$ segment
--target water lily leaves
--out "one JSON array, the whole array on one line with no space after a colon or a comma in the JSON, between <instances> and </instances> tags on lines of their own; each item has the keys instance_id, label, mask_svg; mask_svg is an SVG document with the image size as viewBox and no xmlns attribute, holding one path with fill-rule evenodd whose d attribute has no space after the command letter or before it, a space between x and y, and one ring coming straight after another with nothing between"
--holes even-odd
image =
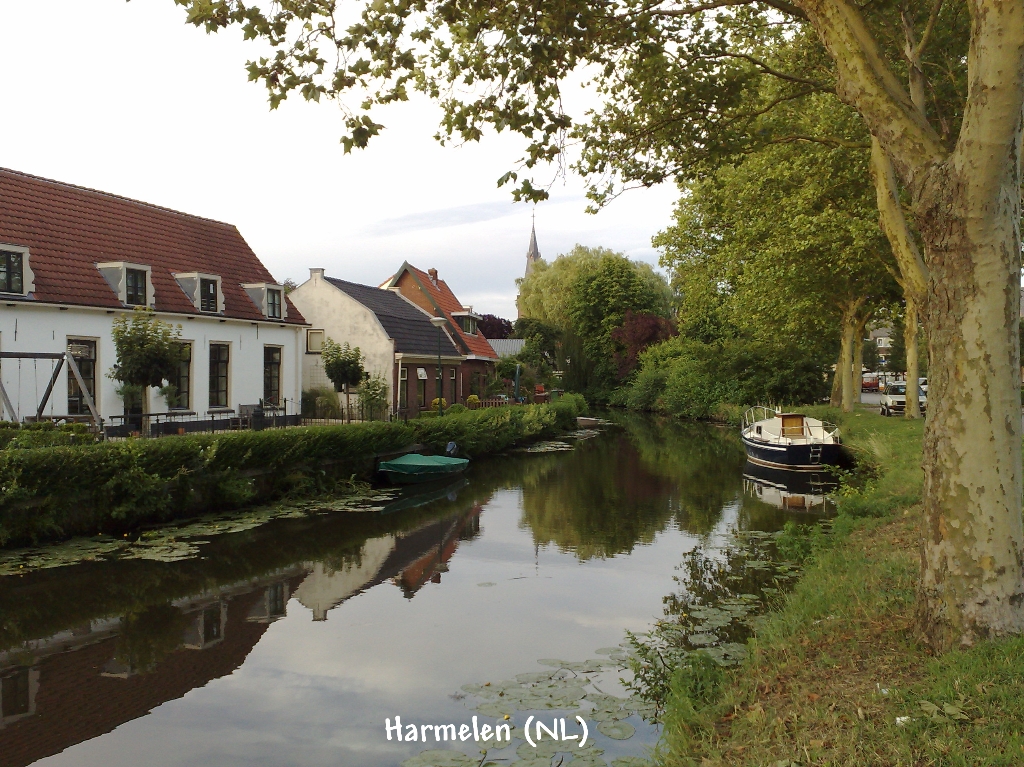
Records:
<instances>
[{"instance_id":1,"label":"water lily leaves","mask_svg":"<svg viewBox=\"0 0 1024 767\"><path fill-rule=\"evenodd\" d=\"M482 582L477 584L478 587L492 587L496 585L496 583L492 582Z\"/></svg>"},{"instance_id":2,"label":"water lily leaves","mask_svg":"<svg viewBox=\"0 0 1024 767\"><path fill-rule=\"evenodd\" d=\"M515 713L515 707L509 702L498 700L485 702L476 707L477 711L484 716L501 717Z\"/></svg>"},{"instance_id":3,"label":"water lily leaves","mask_svg":"<svg viewBox=\"0 0 1024 767\"><path fill-rule=\"evenodd\" d=\"M566 666L570 662L558 659L552 659L547 658L536 661L541 665L548 666L559 669L567 667Z\"/></svg>"},{"instance_id":4,"label":"water lily leaves","mask_svg":"<svg viewBox=\"0 0 1024 767\"><path fill-rule=\"evenodd\" d=\"M635 733L635 727L627 722L623 721L609 721L605 722L600 722L597 727L598 731L610 738L617 740L624 740L632 737Z\"/></svg>"},{"instance_id":5,"label":"water lily leaves","mask_svg":"<svg viewBox=\"0 0 1024 767\"><path fill-rule=\"evenodd\" d=\"M632 756L614 758L611 764L614 767L651 767L651 763L644 758Z\"/></svg>"},{"instance_id":6,"label":"water lily leaves","mask_svg":"<svg viewBox=\"0 0 1024 767\"><path fill-rule=\"evenodd\" d=\"M532 683L545 682L551 680L553 676L552 672L532 672L528 673L516 674L516 679L521 683Z\"/></svg>"},{"instance_id":7,"label":"water lily leaves","mask_svg":"<svg viewBox=\"0 0 1024 767\"><path fill-rule=\"evenodd\" d=\"M704 633L698 633L687 636L687 640L691 645L703 647L706 646L711 645L716 642L718 638L714 634Z\"/></svg>"},{"instance_id":8,"label":"water lily leaves","mask_svg":"<svg viewBox=\"0 0 1024 767\"><path fill-rule=\"evenodd\" d=\"M564 743L545 737L535 741L535 747L526 742L523 743L517 748L516 753L521 759L527 759L544 758L548 760L560 751L564 751L569 750L571 743Z\"/></svg>"},{"instance_id":9,"label":"water lily leaves","mask_svg":"<svg viewBox=\"0 0 1024 767\"><path fill-rule=\"evenodd\" d=\"M456 751L428 750L400 763L402 767L475 767L479 763L478 759Z\"/></svg>"},{"instance_id":10,"label":"water lily leaves","mask_svg":"<svg viewBox=\"0 0 1024 767\"><path fill-rule=\"evenodd\" d=\"M543 758L539 758L521 759L516 761L511 764L511 767L550 767L551 763L551 757L545 757Z\"/></svg>"},{"instance_id":11,"label":"water lily leaves","mask_svg":"<svg viewBox=\"0 0 1024 767\"><path fill-rule=\"evenodd\" d=\"M611 655L621 653L623 652L623 648L617 646L615 647L608 647L600 648L595 651L595 654L600 655Z\"/></svg>"},{"instance_id":12,"label":"water lily leaves","mask_svg":"<svg viewBox=\"0 0 1024 767\"><path fill-rule=\"evenodd\" d=\"M607 763L602 758L594 756L589 756L579 757L575 756L569 764L575 767L607 767Z\"/></svg>"}]
</instances>

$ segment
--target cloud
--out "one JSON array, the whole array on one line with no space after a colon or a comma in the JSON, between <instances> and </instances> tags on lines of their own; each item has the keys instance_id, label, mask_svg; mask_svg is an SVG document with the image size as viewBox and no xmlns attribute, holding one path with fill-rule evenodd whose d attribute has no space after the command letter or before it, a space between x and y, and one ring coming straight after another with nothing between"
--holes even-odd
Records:
<instances>
[{"instance_id":1,"label":"cloud","mask_svg":"<svg viewBox=\"0 0 1024 767\"><path fill-rule=\"evenodd\" d=\"M366 233L372 236L384 236L415 231L458 226L492 220L512 215L518 212L511 201L496 201L472 204L416 213L380 220L367 228Z\"/></svg>"}]
</instances>

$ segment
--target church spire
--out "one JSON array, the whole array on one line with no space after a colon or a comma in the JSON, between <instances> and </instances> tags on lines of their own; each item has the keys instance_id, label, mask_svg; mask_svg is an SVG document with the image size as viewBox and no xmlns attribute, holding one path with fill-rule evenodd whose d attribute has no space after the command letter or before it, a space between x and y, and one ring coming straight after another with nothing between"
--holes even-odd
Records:
<instances>
[{"instance_id":1,"label":"church spire","mask_svg":"<svg viewBox=\"0 0 1024 767\"><path fill-rule=\"evenodd\" d=\"M533 221L531 231L530 243L526 257L527 261L525 275L528 276L532 273L534 264L541 259L541 255L537 243L535 225L535 211L532 215Z\"/></svg>"}]
</instances>

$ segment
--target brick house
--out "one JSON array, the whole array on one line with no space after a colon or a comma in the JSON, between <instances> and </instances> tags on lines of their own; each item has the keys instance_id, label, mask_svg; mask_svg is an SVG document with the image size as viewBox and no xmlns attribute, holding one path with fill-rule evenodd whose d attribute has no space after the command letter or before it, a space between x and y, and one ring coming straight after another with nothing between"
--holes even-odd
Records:
<instances>
[{"instance_id":1,"label":"brick house","mask_svg":"<svg viewBox=\"0 0 1024 767\"><path fill-rule=\"evenodd\" d=\"M498 357L488 341L476 327L481 317L474 313L471 306L465 306L457 298L444 280L439 279L437 269L431 269L424 272L405 262L392 278L382 286L395 290L432 316L444 316L447 321L446 328L465 357L458 372L457 401L463 404L469 395L485 396L487 383L493 378Z\"/></svg>"},{"instance_id":2,"label":"brick house","mask_svg":"<svg viewBox=\"0 0 1024 767\"><path fill-rule=\"evenodd\" d=\"M188 354L173 382L177 392L170 402L151 388L140 408L145 412L209 415L233 413L244 403L281 407L288 400L297 401L301 393L300 340L306 322L234 226L110 194L0 168L0 351L51 354L69 351L82 374L88 398L66 365L60 370L44 416L87 418L90 398L102 419L115 419L124 413L124 404L108 374L116 360L111 332L114 320L139 307L151 308L160 319L181 327ZM15 413L4 407L4 419L15 420L35 416L41 393L47 388L56 362L44 359L4 359L0 371Z\"/></svg>"},{"instance_id":3,"label":"brick house","mask_svg":"<svg viewBox=\"0 0 1024 767\"><path fill-rule=\"evenodd\" d=\"M444 396L450 404L453 400L452 389L457 387L458 372L464 359L448 332L440 332L431 324L430 315L396 291L358 284L326 276L323 268L311 268L310 279L291 292L290 297L312 326L308 330L303 370L305 388L331 386L323 367L320 351L326 338L360 348L366 373L382 376L388 383L391 412L413 414L429 408L437 392L438 355L441 356Z\"/></svg>"}]
</instances>

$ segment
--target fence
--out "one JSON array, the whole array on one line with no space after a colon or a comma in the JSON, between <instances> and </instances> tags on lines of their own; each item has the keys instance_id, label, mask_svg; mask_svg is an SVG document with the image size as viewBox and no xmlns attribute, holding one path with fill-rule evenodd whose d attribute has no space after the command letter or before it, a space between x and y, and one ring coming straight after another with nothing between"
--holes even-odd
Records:
<instances>
[{"instance_id":1,"label":"fence","mask_svg":"<svg viewBox=\"0 0 1024 767\"><path fill-rule=\"evenodd\" d=\"M241 405L238 412L232 410L214 411L204 415L190 411L173 410L166 413L143 413L111 417L112 423L104 425L103 432L106 439L122 439L130 437L156 438L165 436L247 430L258 430L317 425L332 425L371 420L384 421L393 419L386 408L372 408L354 404L333 409L329 412L317 411L302 413L298 402L285 399L280 407L265 407L261 405Z\"/></svg>"}]
</instances>

